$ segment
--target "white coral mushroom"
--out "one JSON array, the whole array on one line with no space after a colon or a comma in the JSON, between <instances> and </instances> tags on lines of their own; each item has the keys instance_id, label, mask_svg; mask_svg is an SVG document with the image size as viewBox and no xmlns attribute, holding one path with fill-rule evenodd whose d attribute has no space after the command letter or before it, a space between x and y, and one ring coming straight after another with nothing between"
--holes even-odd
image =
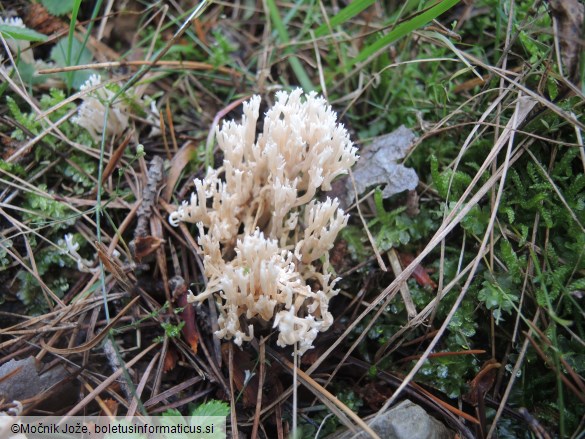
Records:
<instances>
[{"instance_id":1,"label":"white coral mushroom","mask_svg":"<svg viewBox=\"0 0 585 439\"><path fill-rule=\"evenodd\" d=\"M120 100L116 101L109 109L107 121L104 124L104 118L107 102L114 96L114 92L104 87L99 87L101 83L101 76L96 74L92 74L85 83L81 85L80 91L83 92L89 89L96 88L82 95L83 102L79 107L78 114L71 120L86 129L96 141L105 129L108 136L120 136L128 126L129 122L129 106Z\"/></svg>"},{"instance_id":2,"label":"white coral mushroom","mask_svg":"<svg viewBox=\"0 0 585 439\"><path fill-rule=\"evenodd\" d=\"M339 207L338 199L321 202L313 199L319 189L330 190L332 179L347 172L357 159L356 151L343 125L337 123L337 116L324 99L312 92L304 96L301 89L288 93L283 91L276 93L276 103L266 112L262 132L256 135L256 127L259 115L260 97L255 96L243 105L242 122L229 121L216 131L218 144L224 155L223 165L219 169L209 170L205 178L195 180L195 190L190 199L169 216L170 223L175 226L182 222L197 223L206 276L208 280L206 290L197 296L192 296L191 301L201 301L215 293L220 310L218 337L233 340L239 345L253 336L253 325L248 325L248 335L241 329L240 318L269 322L274 316L274 326L279 329L278 345L283 346L298 343L299 355L311 348L318 333L327 330L334 320L328 309L329 299L337 293L329 271L328 254L338 233L347 223L347 217Z\"/></svg>"}]
</instances>

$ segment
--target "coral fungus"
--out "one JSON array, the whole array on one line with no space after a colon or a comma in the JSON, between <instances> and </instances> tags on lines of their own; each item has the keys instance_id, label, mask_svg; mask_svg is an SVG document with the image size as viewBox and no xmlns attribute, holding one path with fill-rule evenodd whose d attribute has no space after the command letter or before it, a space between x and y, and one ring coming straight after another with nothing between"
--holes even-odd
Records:
<instances>
[{"instance_id":1,"label":"coral fungus","mask_svg":"<svg viewBox=\"0 0 585 439\"><path fill-rule=\"evenodd\" d=\"M337 199L315 200L317 190L330 190L332 179L347 172L357 159L356 150L343 126L337 123L337 116L323 98L311 93L304 96L298 88L290 93L282 91L276 94L276 102L265 114L262 132L257 135L256 127L259 116L260 96L255 96L244 104L242 122L227 121L216 132L218 144L224 155L222 167L208 170L205 178L195 180L195 190L189 202L184 202L168 219L174 226L182 222L197 223L207 282L206 290L189 301L200 301L212 295L216 296L220 311L218 338L233 339L238 345L253 337L253 319L269 322L274 318L274 325L279 331L277 345L284 346L298 343L299 355L310 349L318 333L327 330L334 320L328 308L330 298L336 294L328 254L339 231L347 224L348 216L341 210ZM247 331L240 326L244 317L247 321Z\"/></svg>"}]
</instances>

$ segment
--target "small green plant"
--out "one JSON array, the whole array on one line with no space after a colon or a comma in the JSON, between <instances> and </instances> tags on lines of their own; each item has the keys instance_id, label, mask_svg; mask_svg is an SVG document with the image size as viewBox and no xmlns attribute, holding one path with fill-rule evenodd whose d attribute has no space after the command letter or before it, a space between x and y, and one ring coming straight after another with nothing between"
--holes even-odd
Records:
<instances>
[{"instance_id":1,"label":"small green plant","mask_svg":"<svg viewBox=\"0 0 585 439\"><path fill-rule=\"evenodd\" d=\"M51 51L51 59L57 66L64 67L69 66L68 59L78 60L78 64L90 64L93 60L93 56L87 47L74 37L70 41L68 37L64 37L56 44ZM57 75L64 81L70 81L70 84L73 89L78 89L91 75L96 73L94 70L88 69L79 71L60 73Z\"/></svg>"},{"instance_id":2,"label":"small green plant","mask_svg":"<svg viewBox=\"0 0 585 439\"><path fill-rule=\"evenodd\" d=\"M503 319L503 313L511 314L514 310L515 306L519 299L517 294L513 293L512 283L509 277L501 277L498 279L487 280L482 283L483 287L478 294L478 299L484 304L487 309L491 310L496 324L500 324ZM486 276L490 277L488 272Z\"/></svg>"},{"instance_id":3,"label":"small green plant","mask_svg":"<svg viewBox=\"0 0 585 439\"><path fill-rule=\"evenodd\" d=\"M171 338L175 338L180 336L182 328L183 328L185 324L184 320L178 324L166 323L165 322L161 323L161 325L164 330L167 337Z\"/></svg>"},{"instance_id":4,"label":"small green plant","mask_svg":"<svg viewBox=\"0 0 585 439\"><path fill-rule=\"evenodd\" d=\"M53 300L47 296L46 288L49 288L58 298L62 298L69 288L69 278L66 273L70 270L63 270L63 268L69 268L73 273L75 264L71 258L67 258L60 253L59 249L51 247L45 247L40 249L33 240L30 246L36 249L35 256L35 263L38 276L34 274L30 269L22 269L17 273L16 277L19 281L20 285L17 296L33 315L39 315L49 309L49 304ZM43 279L44 287L39 283L38 278Z\"/></svg>"},{"instance_id":5,"label":"small green plant","mask_svg":"<svg viewBox=\"0 0 585 439\"><path fill-rule=\"evenodd\" d=\"M20 181L27 181L32 185L23 187L19 196L19 218L37 233L41 233L45 240L39 240L35 235L28 233L26 237L18 236L11 238L12 245L22 246L25 238L35 258L36 274L30 265L25 268L14 265L18 288L16 295L32 314L42 314L54 300L51 296L62 298L69 288L76 268L75 261L62 253L59 245L47 245L48 242L58 243L81 215L63 198L83 196L94 190L97 160L89 155L78 150L70 152L71 146L50 132L32 148L31 157L42 167L47 167L46 171L29 173L18 164L10 163L0 160L0 167L4 173L3 177L19 188L21 185ZM11 115L18 123L18 127L9 133L13 139L24 142L41 133L48 128L47 120L38 118L36 113L25 111L23 102L10 96L6 96L6 104ZM52 89L39 98L41 111L58 108L46 117L54 123L76 108L74 103L61 104L67 97L62 90ZM82 144L92 144L92 139L86 131L69 120L59 124L60 131L68 138ZM80 252L84 253L88 245L84 239L79 239ZM30 175L39 174L34 180L30 180ZM44 284L39 283L40 278Z\"/></svg>"},{"instance_id":6,"label":"small green plant","mask_svg":"<svg viewBox=\"0 0 585 439\"><path fill-rule=\"evenodd\" d=\"M201 404L192 410L190 414L185 417L177 409L169 409L162 413L162 417L151 420L145 423L142 419L138 418L130 420L124 419L114 422L114 425L129 429L127 430L119 430L127 437L133 439L145 439L152 436L152 433L149 434L148 429L159 428L157 436L166 439L188 439L196 437L203 437L207 439L223 439L226 437L225 422L225 417L229 415L230 409L228 405L224 402L216 400L211 400ZM108 433L103 437L113 439L120 436L120 433ZM139 428L146 425L148 431L144 433Z\"/></svg>"},{"instance_id":7,"label":"small green plant","mask_svg":"<svg viewBox=\"0 0 585 439\"><path fill-rule=\"evenodd\" d=\"M56 16L61 16L66 14L72 12L74 6L75 0L41 0L42 5L46 8L49 13Z\"/></svg>"},{"instance_id":8,"label":"small green plant","mask_svg":"<svg viewBox=\"0 0 585 439\"><path fill-rule=\"evenodd\" d=\"M8 256L8 251L13 245L13 241L10 239L3 239L0 243L0 271L4 270L8 266L11 261L11 260Z\"/></svg>"},{"instance_id":9,"label":"small green plant","mask_svg":"<svg viewBox=\"0 0 585 439\"><path fill-rule=\"evenodd\" d=\"M190 414L185 418L178 410L172 409L163 412L162 424L171 428L186 425L196 428L198 432L205 433L205 437L211 439L222 439L226 437L226 432L222 427L222 425L218 425L218 417L223 418L227 417L230 413L230 408L228 404L222 401L214 400L210 400L191 409ZM194 436L191 434L173 434L172 438L182 438L187 439ZM225 427L225 418L222 423Z\"/></svg>"},{"instance_id":10,"label":"small green plant","mask_svg":"<svg viewBox=\"0 0 585 439\"><path fill-rule=\"evenodd\" d=\"M224 417L230 415L230 407L226 402L217 400L210 400L201 404L191 407L190 415L191 417L206 416L217 416ZM173 409L163 412L163 416L181 416L180 411Z\"/></svg>"},{"instance_id":11,"label":"small green plant","mask_svg":"<svg viewBox=\"0 0 585 439\"><path fill-rule=\"evenodd\" d=\"M376 208L376 217L368 223L368 226L376 238L376 243L380 251L386 251L390 249L402 246L427 236L435 227L433 221L423 212L414 219L409 217L406 213L406 207L400 207L390 211L386 211L382 196L382 192L378 187L374 194L374 200Z\"/></svg>"}]
</instances>

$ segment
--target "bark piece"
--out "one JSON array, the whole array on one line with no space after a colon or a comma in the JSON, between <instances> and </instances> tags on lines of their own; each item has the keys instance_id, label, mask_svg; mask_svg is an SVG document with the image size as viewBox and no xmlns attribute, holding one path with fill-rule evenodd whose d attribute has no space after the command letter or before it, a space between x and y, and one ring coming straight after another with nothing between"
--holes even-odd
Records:
<instances>
[{"instance_id":1,"label":"bark piece","mask_svg":"<svg viewBox=\"0 0 585 439\"><path fill-rule=\"evenodd\" d=\"M397 162L405 157L415 138L414 132L403 126L399 128L390 133L378 138L360 151L360 158L354 168L353 172L357 193L362 194L369 187L377 185L385 185L382 193L384 199L403 191L415 189L418 184L418 177L415 171ZM348 194L351 202L354 198L353 184L350 179L346 184Z\"/></svg>"}]
</instances>

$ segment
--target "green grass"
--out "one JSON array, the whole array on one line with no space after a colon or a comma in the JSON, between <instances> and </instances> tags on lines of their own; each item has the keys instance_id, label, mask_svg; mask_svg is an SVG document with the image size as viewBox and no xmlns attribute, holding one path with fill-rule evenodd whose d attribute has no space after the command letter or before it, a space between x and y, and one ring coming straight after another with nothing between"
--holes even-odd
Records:
<instances>
[{"instance_id":1,"label":"green grass","mask_svg":"<svg viewBox=\"0 0 585 439\"><path fill-rule=\"evenodd\" d=\"M103 178L122 140L104 132L97 140L71 119L80 100L66 101L93 70L39 76L15 54L16 69L5 58L0 97L0 134L5 149L0 165L0 279L5 287L0 297L0 311L7 312L26 328L39 329L14 315L45 316L79 300L84 305L94 293L104 302L98 319L90 305L76 317L86 326L119 311L123 277L144 294L132 322L110 338L116 343L129 344L126 328L141 329L144 351L150 343L161 343L152 376L145 380L148 395L177 386L201 372L215 380L174 394L175 402L197 393L230 402L229 373L241 374L249 361L258 379L263 358L268 387L282 395L290 393L292 380L257 344L244 344L244 351L232 352L232 372L227 354L213 338L213 301L197 311L200 349L195 355L182 339L186 326L167 302L174 290L168 280L179 275L195 290L204 284L196 251L197 227L186 230L168 228L164 203L158 200L148 230L162 240L160 249L138 262L129 250L151 156L162 156L175 189L165 202L176 205L190 196L192 178L204 176L206 163L222 164L218 151L206 150L208 132L220 112L223 119L240 118L240 107L224 111L235 100L258 92L270 100L275 90L298 86L325 94L359 146L404 124L419 136L404 163L418 172L418 215L408 211L406 193L384 199L375 187L355 209L336 249L340 294L332 303L336 335L319 334L311 362L300 367L337 396L341 405L363 417L410 391L402 385L399 397L380 385L387 373L423 386L438 398L481 420L483 433L496 432L502 437L532 437L527 424L517 420L522 406L554 437L576 437L583 432L585 353L585 157L583 153L583 95L569 90L559 68L551 19L546 3L518 2L512 4L486 0L471 5L473 14L464 19L465 6L456 1L409 1L396 8L368 0L340 3L339 10L320 2L243 2L236 8L226 3L202 2L187 11L150 2L136 3L134 46L117 35L103 39L126 60L149 60L158 65L119 65L100 72L114 94L105 104L104 122L120 102L130 102L130 141L110 174ZM89 43L103 19L103 1L91 5L75 0L61 13L69 33L56 40L31 29L0 27L3 38L34 42L33 56L61 67L95 62L97 54ZM325 397L313 399L300 391L298 432L314 435L323 421L320 437L346 425L349 419ZM489 358L501 364L486 395L486 412L479 414L469 403L471 384ZM49 341L51 334L15 336L0 325L0 357ZM101 266L98 276L80 272L62 242L65 233L74 233L81 257ZM121 273L113 274L96 255L95 240L120 251ZM405 261L417 258L428 277L408 278L415 267L403 262L404 274L381 270L379 259L389 268L392 252ZM254 408L242 402L251 395L235 379L234 395L243 395L232 409L239 419L254 419ZM87 370L100 377L113 373L104 353L97 346ZM401 294L407 288L419 315L409 320ZM151 115L134 94L138 90L155 101L157 111ZM274 411L260 421L269 435L277 431ZM533 110L524 114L517 98L530 95ZM260 331L268 347L278 352L268 327ZM279 405L281 418L292 422L290 405ZM180 159L179 149L190 141L189 161ZM369 370L352 369L353 358L367 362ZM200 62L200 67L169 65L171 61ZM1 5L0 14L24 11L25 1L13 11ZM89 32L81 38L73 31L82 22ZM162 371L170 357L177 359L173 371ZM174 407L184 415L193 411L186 403ZM270 392L263 393L263 409L271 403ZM70 355L71 364L82 364L82 356ZM115 4L110 24L122 13ZM145 371L153 351L139 363ZM169 409L162 400L152 408ZM516 127L511 136L505 128L510 123ZM337 345L341 354L326 351ZM249 434L254 426L240 427Z\"/></svg>"}]
</instances>

